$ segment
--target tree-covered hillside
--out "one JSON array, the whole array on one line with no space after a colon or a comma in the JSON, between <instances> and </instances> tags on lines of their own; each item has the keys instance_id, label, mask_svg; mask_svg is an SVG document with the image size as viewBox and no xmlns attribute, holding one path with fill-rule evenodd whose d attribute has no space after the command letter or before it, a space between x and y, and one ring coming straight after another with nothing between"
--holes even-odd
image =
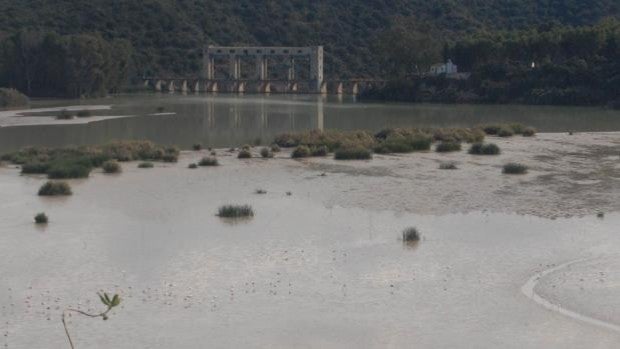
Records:
<instances>
[{"instance_id":1,"label":"tree-covered hillside","mask_svg":"<svg viewBox=\"0 0 620 349\"><path fill-rule=\"evenodd\" d=\"M226 45L243 44L272 45L326 45L326 76L353 77L381 75L380 63L375 58L378 36L398 23L422 24L437 37L437 41L452 43L461 35L488 30L511 30L555 23L566 25L585 25L597 23L604 17L619 17L620 3L616 0L362 0L235 0L231 1L209 0L0 0L0 38L22 30L52 32L60 35L83 34L99 34L106 40L127 39L135 49L134 61L135 75L165 74L176 75L194 74L199 71L202 43Z\"/></svg>"}]
</instances>

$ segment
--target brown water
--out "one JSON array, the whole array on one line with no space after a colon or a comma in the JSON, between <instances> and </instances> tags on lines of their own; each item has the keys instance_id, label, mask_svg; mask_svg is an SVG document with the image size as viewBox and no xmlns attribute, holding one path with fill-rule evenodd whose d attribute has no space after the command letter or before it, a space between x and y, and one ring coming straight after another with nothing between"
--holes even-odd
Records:
<instances>
[{"instance_id":1,"label":"brown water","mask_svg":"<svg viewBox=\"0 0 620 349\"><path fill-rule=\"evenodd\" d=\"M69 306L100 310L96 291L120 292L124 303L107 321L72 318L69 327L79 348L522 348L615 348L620 338L617 332L541 306L521 291L532 277L563 263L585 259L599 263L579 264L579 277L573 277L569 269L559 269L532 287L547 301L604 321L618 321L601 301L588 301L594 295L617 301L619 275L614 273L590 277L618 264L620 214L609 212L603 220L595 217L548 219L508 213L487 212L483 200L479 211L466 214L422 215L406 210L421 201L433 201L433 197L414 197L395 203L378 191L367 204L348 199L374 185L391 189L430 184L419 179L401 177L406 171L422 174L432 170L418 160L431 155L415 154L399 157L381 156L371 162L355 162L358 171L333 169L324 176L310 165L334 166L332 159L314 159L308 163L291 160L284 155L272 160L239 160L226 153L220 154L221 167L190 170L185 167L207 153L187 152L178 164L159 164L152 170L137 169L135 163L123 163L124 171L118 175L95 173L87 180L72 180L73 197L45 199L34 195L45 178L20 175L18 168L0 168L0 344L5 348L67 348L60 319L61 310ZM538 192L534 178L501 177L493 163L473 171L463 170L462 189L483 173L507 185L523 180L530 193L512 193L518 198ZM257 213L253 219L232 223L214 216L218 206L226 203L251 204ZM417 226L424 238L416 247L402 245L399 232L406 226ZM47 228L37 228L32 222L33 215L43 210L51 217ZM399 168L399 176L372 170L387 163ZM510 196L495 193L488 201L512 201ZM268 191L265 195L253 194L258 187ZM376 203L387 210L373 209ZM528 142L521 138L510 142Z\"/></svg>"},{"instance_id":2,"label":"brown water","mask_svg":"<svg viewBox=\"0 0 620 349\"><path fill-rule=\"evenodd\" d=\"M237 146L258 140L268 144L278 133L311 129L338 129L343 130L362 129L375 131L387 127L467 127L496 122L518 122L535 127L544 132L589 131L620 131L620 112L600 108L516 106L452 105L367 103L356 102L353 97L346 97L306 95L248 95L242 96L226 95L136 94L95 100L53 100L35 101L28 115L40 116L33 122L30 117L28 123L43 123L47 124L15 127L0 127L0 153L30 145L60 146L104 143L116 139L147 139L164 144L175 144L187 149L193 144L198 142L215 147ZM50 107L79 109L84 106L103 105L112 108L93 112L95 122L76 124L90 120L57 121L49 117L57 112L35 110ZM20 124L18 119L3 125ZM164 115L157 113L158 107L163 107ZM62 125L48 125L55 122Z\"/></svg>"}]
</instances>

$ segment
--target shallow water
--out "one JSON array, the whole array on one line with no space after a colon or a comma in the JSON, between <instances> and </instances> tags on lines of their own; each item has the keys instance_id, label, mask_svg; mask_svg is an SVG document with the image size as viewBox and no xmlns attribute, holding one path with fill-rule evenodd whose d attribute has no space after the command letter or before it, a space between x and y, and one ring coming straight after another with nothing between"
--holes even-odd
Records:
<instances>
[{"instance_id":1,"label":"shallow water","mask_svg":"<svg viewBox=\"0 0 620 349\"><path fill-rule=\"evenodd\" d=\"M267 144L279 133L312 129L338 129L343 130L362 129L375 131L387 127L467 127L496 122L518 122L535 127L544 132L589 131L620 131L620 112L599 108L524 106L446 105L378 103L361 103L350 97L303 95L226 95L136 94L93 100L36 100L24 118L6 117L15 112L0 112L0 139L0 153L31 145L60 146L104 143L116 139L147 139L164 144L174 144L186 149L199 142L212 147L237 146L259 140ZM53 115L63 108L77 110L94 106L93 117L66 121L53 119ZM52 111L38 108L57 108ZM10 125L29 125L16 127Z\"/></svg>"},{"instance_id":2,"label":"shallow water","mask_svg":"<svg viewBox=\"0 0 620 349\"><path fill-rule=\"evenodd\" d=\"M0 344L7 348L66 347L60 314L66 306L99 309L96 291L120 292L124 301L107 322L73 317L69 325L80 348L265 348L408 348L451 348L455 347L498 348L544 347L549 348L616 347L620 334L561 314L537 304L520 291L531 277L560 264L581 259L618 260L620 215L612 213L601 219L590 217L551 220L524 215L477 212L466 214L422 215L396 210L376 210L359 203L349 208L332 204L336 195L344 203L348 193L360 190L361 179L344 173L329 173L326 177L289 159L239 161L231 156L220 155L221 167L190 170L185 166L204 154L184 153L179 164L159 164L152 170L137 169L135 163L126 163L120 175L93 174L90 179L70 181L75 194L66 198L40 198L34 194L45 178L18 175L18 168L0 168L0 281ZM538 291L548 300L596 318L605 310L589 296L602 293L600 280L584 279L580 293L567 295L545 288ZM228 203L251 204L257 214L253 219L232 223L214 216L219 205ZM424 238L415 248L401 244L400 231L406 226L418 226ZM50 216L50 225L38 229L31 221L35 213L44 211ZM615 274L603 276L612 295L618 280ZM586 266L597 273L605 264ZM268 191L265 195L253 194L259 187Z\"/></svg>"}]
</instances>

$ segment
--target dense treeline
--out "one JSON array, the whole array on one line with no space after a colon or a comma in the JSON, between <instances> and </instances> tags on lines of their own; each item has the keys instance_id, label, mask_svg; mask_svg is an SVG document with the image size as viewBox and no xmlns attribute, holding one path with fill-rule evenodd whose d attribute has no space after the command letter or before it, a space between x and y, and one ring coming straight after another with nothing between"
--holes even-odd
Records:
<instances>
[{"instance_id":1,"label":"dense treeline","mask_svg":"<svg viewBox=\"0 0 620 349\"><path fill-rule=\"evenodd\" d=\"M51 33L21 31L0 40L0 85L15 88L31 96L53 96L62 97L101 96L119 89L126 84L130 67L132 48L128 41L120 39L106 41L99 35L82 34L63 36Z\"/></svg>"},{"instance_id":2,"label":"dense treeline","mask_svg":"<svg viewBox=\"0 0 620 349\"><path fill-rule=\"evenodd\" d=\"M135 49L136 75L181 75L196 74L200 69L201 50L204 43L224 45L250 44L263 45L325 45L326 59L326 76L343 78L381 76L383 67L375 57L374 47L378 36L400 22L427 23L433 28L434 42L456 41L460 35L484 30L521 29L555 22L567 25L591 25L608 16L619 16L620 6L617 0L433 0L291 0L287 1L253 0L220 1L212 0L92 0L88 1L80 0L0 0L0 33L12 33L18 30L51 31L63 35L99 33L108 41L119 38L129 40Z\"/></svg>"},{"instance_id":3,"label":"dense treeline","mask_svg":"<svg viewBox=\"0 0 620 349\"><path fill-rule=\"evenodd\" d=\"M442 48L426 46L426 50L435 51L422 56L418 50L415 55L403 57L403 50L391 60L405 62L403 66L387 67L397 74L393 77L402 77L405 70L418 64L429 64L428 56L450 58L459 66L459 70L472 72L469 80L454 80L443 77L412 76L405 81L394 82L383 88L368 92L366 98L418 101L502 103L514 102L536 104L563 104L586 105L615 104L620 102L620 22L616 20L606 20L595 26L544 26L524 31L482 32L470 35ZM418 37L410 33L406 43L415 43ZM389 54L384 60L390 61ZM399 35L396 40L403 40Z\"/></svg>"}]
</instances>

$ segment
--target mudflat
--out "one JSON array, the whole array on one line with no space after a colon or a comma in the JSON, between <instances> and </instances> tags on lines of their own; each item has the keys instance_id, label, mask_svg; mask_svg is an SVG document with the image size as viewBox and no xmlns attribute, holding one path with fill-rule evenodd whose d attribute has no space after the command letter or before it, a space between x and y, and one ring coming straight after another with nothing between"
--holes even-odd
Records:
<instances>
[{"instance_id":1,"label":"mudflat","mask_svg":"<svg viewBox=\"0 0 620 349\"><path fill-rule=\"evenodd\" d=\"M96 291L118 292L124 300L107 321L71 317L68 324L78 348L232 348L368 348L405 347L548 348L617 347L619 317L611 308L616 302L620 275L612 270L620 263L620 202L620 133L539 134L532 138L486 138L503 149L500 156L473 156L464 151L449 154L425 152L402 155L376 155L369 161L335 161L331 157L293 160L285 150L272 159L259 159L259 148L252 148L254 158L241 160L225 150L216 150L221 166L187 169L209 151L183 152L177 164L157 164L151 169L139 169L136 162L122 163L122 174L92 173L89 179L69 180L74 195L60 198L41 198L35 194L46 178L38 176L21 176L15 165L0 166L0 332L0 344L7 348L67 347L60 316L67 306L93 311L101 308ZM225 220L215 215L223 204L251 204L255 214L251 219ZM523 163L530 169L526 175L502 175L502 166L509 161ZM415 225L423 239L415 245L402 244L400 231ZM37 212L46 212L51 222L45 227L36 226L32 219ZM440 162L455 162L456 170L439 170Z\"/></svg>"}]
</instances>

